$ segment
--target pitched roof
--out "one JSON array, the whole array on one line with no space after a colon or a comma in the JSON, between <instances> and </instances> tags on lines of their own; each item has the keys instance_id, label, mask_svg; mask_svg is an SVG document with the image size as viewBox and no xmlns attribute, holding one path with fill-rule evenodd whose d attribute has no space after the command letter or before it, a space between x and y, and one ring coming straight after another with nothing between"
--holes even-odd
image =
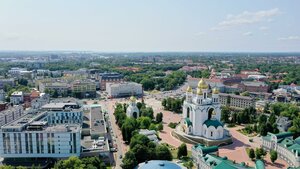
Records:
<instances>
[{"instance_id":1,"label":"pitched roof","mask_svg":"<svg viewBox=\"0 0 300 169\"><path fill-rule=\"evenodd\" d=\"M222 125L224 124L219 121L214 119L215 120L207 120L203 123L208 127L213 126L216 128L220 126L224 126Z\"/></svg>"}]
</instances>

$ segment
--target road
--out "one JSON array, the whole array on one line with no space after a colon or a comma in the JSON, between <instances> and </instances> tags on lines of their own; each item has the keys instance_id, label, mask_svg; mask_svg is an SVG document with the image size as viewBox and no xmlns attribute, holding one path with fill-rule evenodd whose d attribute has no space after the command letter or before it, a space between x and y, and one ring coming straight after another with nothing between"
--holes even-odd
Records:
<instances>
[{"instance_id":1,"label":"road","mask_svg":"<svg viewBox=\"0 0 300 169\"><path fill-rule=\"evenodd\" d=\"M114 112L114 106L116 102L116 100L111 100L107 101L102 101L98 102L102 105L103 110L105 110L108 114L109 118L108 122L109 121L112 131L112 136L113 142L112 140L113 145L117 145L118 152L114 153L115 160L115 164L116 163L114 168L117 169L121 169L122 159L120 156L124 157L124 156L128 149L128 146L123 143L122 135L120 130L118 126L115 123L115 118L113 114Z\"/></svg>"}]
</instances>

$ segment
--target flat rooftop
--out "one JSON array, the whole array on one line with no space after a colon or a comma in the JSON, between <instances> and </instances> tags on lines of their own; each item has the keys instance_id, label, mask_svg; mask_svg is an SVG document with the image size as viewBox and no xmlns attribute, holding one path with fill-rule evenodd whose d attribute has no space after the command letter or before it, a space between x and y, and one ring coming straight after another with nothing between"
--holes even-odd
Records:
<instances>
[{"instance_id":1,"label":"flat rooftop","mask_svg":"<svg viewBox=\"0 0 300 169\"><path fill-rule=\"evenodd\" d=\"M91 126L91 134L96 133L105 133L106 131L105 125L105 121L101 110L101 108L99 112L99 109L95 109L94 110L95 106L96 105L91 106L91 112L90 110L91 116L90 114L91 120L90 118Z\"/></svg>"},{"instance_id":2,"label":"flat rooftop","mask_svg":"<svg viewBox=\"0 0 300 169\"><path fill-rule=\"evenodd\" d=\"M71 108L78 107L79 109L79 105L76 103L50 103L48 104L47 104L43 106L42 105L42 109L65 109L67 107L73 107Z\"/></svg>"}]
</instances>

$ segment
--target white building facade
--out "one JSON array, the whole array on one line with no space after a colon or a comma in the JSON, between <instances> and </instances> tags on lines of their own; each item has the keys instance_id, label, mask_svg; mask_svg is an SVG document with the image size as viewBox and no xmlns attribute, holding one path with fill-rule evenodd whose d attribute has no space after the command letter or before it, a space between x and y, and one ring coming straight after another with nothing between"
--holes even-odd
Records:
<instances>
[{"instance_id":1,"label":"white building facade","mask_svg":"<svg viewBox=\"0 0 300 169\"><path fill-rule=\"evenodd\" d=\"M198 84L196 95L194 94L191 87L187 88L186 99L183 104L183 118L181 121L181 130L187 134L202 137L213 140L221 139L224 138L224 134L225 134L224 130L223 125L220 121L221 115L221 105L219 102L219 92L216 88L212 92L211 97L209 97L209 91L208 86L202 78Z\"/></svg>"},{"instance_id":2,"label":"white building facade","mask_svg":"<svg viewBox=\"0 0 300 169\"><path fill-rule=\"evenodd\" d=\"M137 118L140 117L140 113L138 108L136 104L136 98L133 96L130 97L130 102L128 108L127 106L126 113L127 117Z\"/></svg>"},{"instance_id":3,"label":"white building facade","mask_svg":"<svg viewBox=\"0 0 300 169\"><path fill-rule=\"evenodd\" d=\"M27 114L1 127L0 134L0 156L4 158L66 158L72 156L80 156L81 150L81 130L83 113L80 108L76 110L72 109L64 109L66 110L55 111L33 112Z\"/></svg>"},{"instance_id":4,"label":"white building facade","mask_svg":"<svg viewBox=\"0 0 300 169\"><path fill-rule=\"evenodd\" d=\"M116 97L133 96L141 96L143 93L142 85L137 83L131 82L124 82L120 83L106 83L106 92L107 92L109 97Z\"/></svg>"},{"instance_id":5,"label":"white building facade","mask_svg":"<svg viewBox=\"0 0 300 169\"><path fill-rule=\"evenodd\" d=\"M12 104L16 105L20 104L24 102L24 96L22 91L18 92L14 92L11 94L10 101Z\"/></svg>"}]
</instances>

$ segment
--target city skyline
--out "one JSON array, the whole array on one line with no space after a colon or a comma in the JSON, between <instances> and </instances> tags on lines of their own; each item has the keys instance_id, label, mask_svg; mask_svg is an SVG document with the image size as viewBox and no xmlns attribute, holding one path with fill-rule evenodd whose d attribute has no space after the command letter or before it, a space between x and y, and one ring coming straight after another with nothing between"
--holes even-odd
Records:
<instances>
[{"instance_id":1,"label":"city skyline","mask_svg":"<svg viewBox=\"0 0 300 169\"><path fill-rule=\"evenodd\" d=\"M55 50L71 51L132 52L194 51L213 52L299 52L300 42L299 19L300 13L296 8L300 5L299 1L261 1L257 0L237 2L232 0L214 1L139 1L135 0L127 1L79 1L36 1L32 0L24 1L0 1L0 21L1 25L0 34L0 50L51 51Z\"/></svg>"}]
</instances>

